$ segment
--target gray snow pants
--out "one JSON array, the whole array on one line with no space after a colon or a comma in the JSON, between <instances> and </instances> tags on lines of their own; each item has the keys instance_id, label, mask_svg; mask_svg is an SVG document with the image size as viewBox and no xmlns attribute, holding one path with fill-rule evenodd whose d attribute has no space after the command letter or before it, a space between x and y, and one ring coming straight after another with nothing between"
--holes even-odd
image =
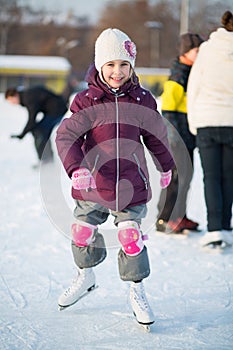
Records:
<instances>
[{"instance_id":1,"label":"gray snow pants","mask_svg":"<svg viewBox=\"0 0 233 350\"><path fill-rule=\"evenodd\" d=\"M117 226L119 222L130 220L135 221L139 224L141 223L141 219L145 217L147 212L147 208L145 204L124 209L123 211L118 212L112 211L96 203L87 201L77 200L76 203L76 207L74 211L74 217L79 220L94 225L99 225L105 222L111 213L115 218L113 223ZM135 281L142 280L150 275L150 268L146 245L143 249L137 256L130 256L125 254L121 247L118 254L118 265L120 278L125 281ZM84 247L79 247L72 241L72 250L75 263L80 268L94 267L103 261L106 256L106 248L103 235L96 230L95 235L95 241L91 245Z\"/></svg>"}]
</instances>

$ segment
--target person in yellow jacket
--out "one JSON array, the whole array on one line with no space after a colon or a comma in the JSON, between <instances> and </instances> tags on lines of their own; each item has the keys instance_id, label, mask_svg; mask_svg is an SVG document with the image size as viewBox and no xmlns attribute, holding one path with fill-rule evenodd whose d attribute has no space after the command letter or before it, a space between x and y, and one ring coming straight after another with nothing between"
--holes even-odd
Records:
<instances>
[{"instance_id":1,"label":"person in yellow jacket","mask_svg":"<svg viewBox=\"0 0 233 350\"><path fill-rule=\"evenodd\" d=\"M187 84L190 71L198 53L199 47L203 40L198 34L188 33L180 35L179 46L179 56L175 58L171 66L170 75L164 86L164 90L161 97L162 103L161 105L162 113L168 125L168 133L171 149L176 163L176 167L173 171L173 175L172 180L168 188L161 191L158 206L158 214L155 228L159 231L169 233L183 233L184 229L193 230L197 230L199 224L187 218L186 211L186 206L187 196L193 172L193 153L195 146L195 136L190 133L187 120L187 105L186 96Z\"/></svg>"}]
</instances>

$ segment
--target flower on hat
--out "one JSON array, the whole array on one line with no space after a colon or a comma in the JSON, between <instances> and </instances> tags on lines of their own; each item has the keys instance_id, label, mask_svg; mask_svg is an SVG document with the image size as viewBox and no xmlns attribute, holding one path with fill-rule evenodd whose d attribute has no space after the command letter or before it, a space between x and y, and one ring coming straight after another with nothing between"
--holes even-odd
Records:
<instances>
[{"instance_id":1,"label":"flower on hat","mask_svg":"<svg viewBox=\"0 0 233 350\"><path fill-rule=\"evenodd\" d=\"M125 40L123 43L123 45L129 57L133 58L134 60L136 57L136 45L134 44L135 43L129 40Z\"/></svg>"}]
</instances>

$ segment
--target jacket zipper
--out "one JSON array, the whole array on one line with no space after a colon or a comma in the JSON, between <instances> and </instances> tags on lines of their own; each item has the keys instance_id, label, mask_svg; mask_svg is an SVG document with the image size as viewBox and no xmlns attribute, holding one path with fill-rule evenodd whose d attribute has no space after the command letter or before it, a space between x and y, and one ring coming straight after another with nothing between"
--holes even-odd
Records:
<instances>
[{"instance_id":1,"label":"jacket zipper","mask_svg":"<svg viewBox=\"0 0 233 350\"><path fill-rule=\"evenodd\" d=\"M119 127L119 109L118 98L125 95L126 94L122 93L118 95L115 95L116 114L116 171L117 169L116 178L116 211L119 211L119 187L120 169L120 146Z\"/></svg>"},{"instance_id":2,"label":"jacket zipper","mask_svg":"<svg viewBox=\"0 0 233 350\"><path fill-rule=\"evenodd\" d=\"M139 160L136 154L134 152L133 155L137 164L138 167L138 171L141 177L144 182L145 186L145 189L148 189L148 182L146 178L141 169Z\"/></svg>"},{"instance_id":3,"label":"jacket zipper","mask_svg":"<svg viewBox=\"0 0 233 350\"><path fill-rule=\"evenodd\" d=\"M95 171L97 163L99 158L99 154L97 154L95 160L94 165L91 171L91 173L92 175L94 171Z\"/></svg>"},{"instance_id":4,"label":"jacket zipper","mask_svg":"<svg viewBox=\"0 0 233 350\"><path fill-rule=\"evenodd\" d=\"M119 165L119 117L118 100L118 96L115 96L116 114L116 172L117 170L116 175L116 211L119 211L119 170L120 172Z\"/></svg>"}]
</instances>

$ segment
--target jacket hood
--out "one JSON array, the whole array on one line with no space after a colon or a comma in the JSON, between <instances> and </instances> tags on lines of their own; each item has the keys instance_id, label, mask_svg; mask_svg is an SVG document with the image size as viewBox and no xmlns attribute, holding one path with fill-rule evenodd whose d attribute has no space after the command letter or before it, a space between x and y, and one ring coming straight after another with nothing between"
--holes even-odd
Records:
<instances>
[{"instance_id":1,"label":"jacket hood","mask_svg":"<svg viewBox=\"0 0 233 350\"><path fill-rule=\"evenodd\" d=\"M231 60L233 57L233 32L228 31L223 28L218 28L215 32L211 33L208 41L202 44L203 46L208 44L209 50L211 49L214 55L217 50L218 54L220 53L225 56L231 56Z\"/></svg>"}]
</instances>

